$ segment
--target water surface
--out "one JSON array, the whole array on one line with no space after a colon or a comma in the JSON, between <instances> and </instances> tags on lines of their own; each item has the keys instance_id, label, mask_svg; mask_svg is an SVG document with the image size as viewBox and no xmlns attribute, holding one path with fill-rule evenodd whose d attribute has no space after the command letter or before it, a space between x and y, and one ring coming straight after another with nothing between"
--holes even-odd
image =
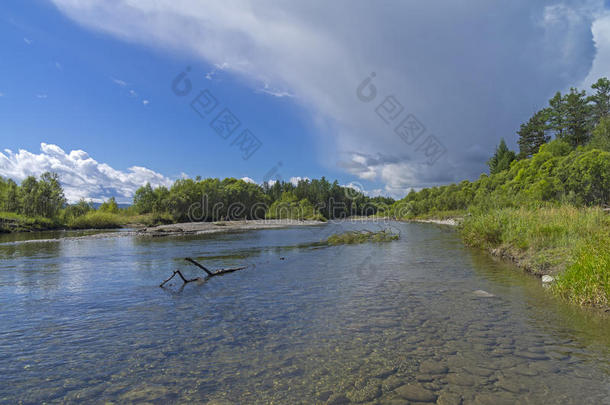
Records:
<instances>
[{"instance_id":1,"label":"water surface","mask_svg":"<svg viewBox=\"0 0 610 405\"><path fill-rule=\"evenodd\" d=\"M608 319L557 302L541 289L538 279L462 245L457 235L446 227L424 224L392 223L402 236L397 242L320 248L306 245L341 230L379 227L375 223L343 223L323 226L184 237L152 238L131 236L102 238L60 239L24 243L25 236L3 236L0 246L0 401L4 403L77 402L222 403L362 403L397 404L409 401L460 401L467 403L610 403L610 323ZM249 269L199 283L161 289L157 285L177 267L193 278L201 272L181 259L188 256L196 258L213 268L249 264ZM494 294L493 298L480 298L472 293L479 289ZM51 239L46 233L36 239Z\"/></svg>"}]
</instances>

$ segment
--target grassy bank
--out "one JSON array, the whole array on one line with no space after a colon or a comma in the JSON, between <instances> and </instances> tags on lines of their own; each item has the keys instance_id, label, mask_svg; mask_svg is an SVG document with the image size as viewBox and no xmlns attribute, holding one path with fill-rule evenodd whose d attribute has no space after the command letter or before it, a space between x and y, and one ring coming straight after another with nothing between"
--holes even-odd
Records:
<instances>
[{"instance_id":1,"label":"grassy bank","mask_svg":"<svg viewBox=\"0 0 610 405\"><path fill-rule=\"evenodd\" d=\"M10 212L0 212L0 232L4 233L15 232L22 232L59 229L62 228L61 222L51 219L39 216L34 217L30 217Z\"/></svg>"},{"instance_id":2,"label":"grassy bank","mask_svg":"<svg viewBox=\"0 0 610 405\"><path fill-rule=\"evenodd\" d=\"M518 208L508 208L477 213L465 217L460 226L461 236L467 245L483 248L498 256L512 260L518 265L535 274L553 274L557 279L552 288L554 293L574 303L607 308L610 302L610 215L599 208L578 208L567 206L534 209Z\"/></svg>"}]
</instances>

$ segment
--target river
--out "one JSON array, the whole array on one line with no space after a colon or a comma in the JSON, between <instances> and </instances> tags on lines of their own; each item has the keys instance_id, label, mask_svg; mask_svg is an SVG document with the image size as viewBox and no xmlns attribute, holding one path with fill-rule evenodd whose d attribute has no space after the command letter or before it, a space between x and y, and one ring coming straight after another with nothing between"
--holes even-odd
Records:
<instances>
[{"instance_id":1,"label":"river","mask_svg":"<svg viewBox=\"0 0 610 405\"><path fill-rule=\"evenodd\" d=\"M195 236L155 238L132 236L63 238L82 234L51 233L0 235L0 403L82 402L93 403L114 402L242 404L361 403L397 404L419 402L494 404L509 403L609 404L610 391L610 323L607 318L559 302L541 288L539 279L463 245L452 228L430 224L390 223L402 236L395 242L325 247L310 245L338 231L386 226L370 222L339 222L321 226ZM193 278L202 272L182 259L189 256L215 268L249 264L248 269L180 287L177 283L164 289L157 286L177 268ZM480 297L475 290L484 290L494 297Z\"/></svg>"}]
</instances>

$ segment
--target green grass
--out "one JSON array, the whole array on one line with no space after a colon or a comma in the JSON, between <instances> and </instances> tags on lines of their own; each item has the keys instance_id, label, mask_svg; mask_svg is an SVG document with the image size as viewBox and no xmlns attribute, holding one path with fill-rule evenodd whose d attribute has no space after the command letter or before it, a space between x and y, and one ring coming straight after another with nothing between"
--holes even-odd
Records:
<instances>
[{"instance_id":1,"label":"green grass","mask_svg":"<svg viewBox=\"0 0 610 405\"><path fill-rule=\"evenodd\" d=\"M599 208L577 208L567 205L558 207L534 209L518 208L510 208L478 213L466 217L460 225L461 236L467 245L483 248L491 251L495 254L512 259L519 265L536 274L555 274L558 279L552 290L558 295L572 302L583 305L607 307L610 295L609 279L610 269L610 215Z\"/></svg>"},{"instance_id":2,"label":"green grass","mask_svg":"<svg viewBox=\"0 0 610 405\"><path fill-rule=\"evenodd\" d=\"M75 218L68 223L68 227L74 229L104 229L119 228L126 223L125 218L123 218L119 215L110 213L96 212L90 212L85 215Z\"/></svg>"},{"instance_id":3,"label":"green grass","mask_svg":"<svg viewBox=\"0 0 610 405\"><path fill-rule=\"evenodd\" d=\"M610 237L606 235L600 235L583 242L576 250L572 262L552 286L552 291L558 295L571 302L581 305L605 308L610 308Z\"/></svg>"},{"instance_id":4,"label":"green grass","mask_svg":"<svg viewBox=\"0 0 610 405\"><path fill-rule=\"evenodd\" d=\"M370 242L387 242L399 239L399 235L387 230L377 232L367 231L351 231L340 234L331 235L325 242L326 244L331 245L352 244L356 244Z\"/></svg>"},{"instance_id":5,"label":"green grass","mask_svg":"<svg viewBox=\"0 0 610 405\"><path fill-rule=\"evenodd\" d=\"M41 217L30 217L10 212L0 212L0 232L14 232L33 231L54 229L58 229L62 227L62 224L57 220Z\"/></svg>"}]
</instances>

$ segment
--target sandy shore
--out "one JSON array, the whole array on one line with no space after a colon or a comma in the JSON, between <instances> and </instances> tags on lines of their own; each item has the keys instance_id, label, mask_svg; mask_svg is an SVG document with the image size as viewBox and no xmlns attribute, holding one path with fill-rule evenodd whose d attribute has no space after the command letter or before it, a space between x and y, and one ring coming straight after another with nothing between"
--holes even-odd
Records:
<instances>
[{"instance_id":1,"label":"sandy shore","mask_svg":"<svg viewBox=\"0 0 610 405\"><path fill-rule=\"evenodd\" d=\"M453 226L457 226L459 222L459 219L447 218L449 219L429 219L425 220L421 219L420 220L414 219L416 220L411 220L412 222L429 223L430 223Z\"/></svg>"},{"instance_id":2,"label":"sandy shore","mask_svg":"<svg viewBox=\"0 0 610 405\"><path fill-rule=\"evenodd\" d=\"M275 219L273 220L254 220L232 221L210 222L194 222L155 226L142 229L137 231L137 235L158 236L181 235L192 234L206 234L223 232L281 228L296 226L311 226L324 224L324 222L318 221L302 220L304 221L285 219Z\"/></svg>"}]
</instances>

